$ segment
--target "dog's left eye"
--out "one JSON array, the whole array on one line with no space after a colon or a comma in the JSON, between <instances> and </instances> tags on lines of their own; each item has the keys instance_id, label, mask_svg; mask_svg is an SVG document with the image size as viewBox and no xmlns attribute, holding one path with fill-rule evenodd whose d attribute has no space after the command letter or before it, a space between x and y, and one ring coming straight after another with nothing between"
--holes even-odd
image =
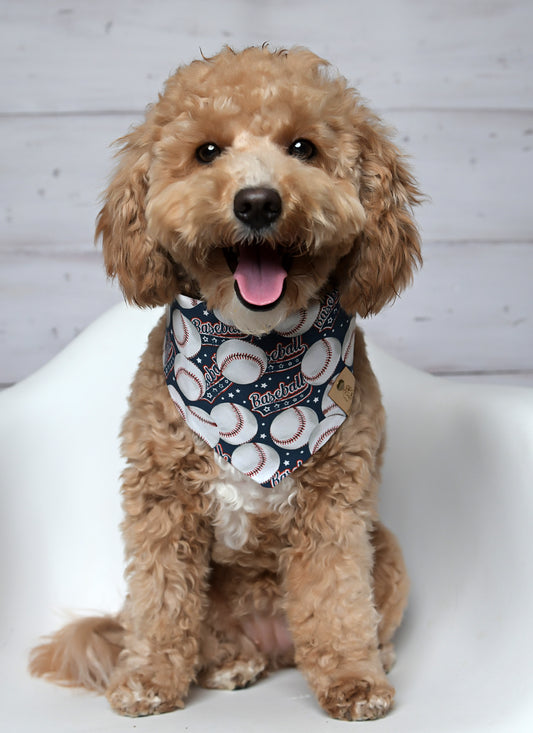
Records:
<instances>
[{"instance_id":1,"label":"dog's left eye","mask_svg":"<svg viewBox=\"0 0 533 733\"><path fill-rule=\"evenodd\" d=\"M309 160L315 156L317 152L315 145L310 140L304 139L296 139L288 148L289 155L296 157L302 160Z\"/></svg>"},{"instance_id":2,"label":"dog's left eye","mask_svg":"<svg viewBox=\"0 0 533 733\"><path fill-rule=\"evenodd\" d=\"M195 154L196 158L200 163L207 164L213 162L222 152L221 148L213 142L209 142L203 144L197 148Z\"/></svg>"}]
</instances>

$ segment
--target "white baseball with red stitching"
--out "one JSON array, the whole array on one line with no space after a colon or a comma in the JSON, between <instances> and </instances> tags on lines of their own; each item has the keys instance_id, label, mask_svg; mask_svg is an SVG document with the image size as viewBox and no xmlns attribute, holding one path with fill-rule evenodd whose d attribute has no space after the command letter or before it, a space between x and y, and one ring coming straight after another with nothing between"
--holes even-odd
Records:
<instances>
[{"instance_id":1,"label":"white baseball with red stitching","mask_svg":"<svg viewBox=\"0 0 533 733\"><path fill-rule=\"evenodd\" d=\"M279 447L288 450L292 450L300 448L307 443L313 430L318 424L318 419L315 412L309 408L305 407L296 406L282 411L273 421L270 430L271 437L274 443Z\"/></svg>"},{"instance_id":2,"label":"white baseball with red stitching","mask_svg":"<svg viewBox=\"0 0 533 733\"><path fill-rule=\"evenodd\" d=\"M188 409L188 415L186 420L189 427L212 448L218 443L220 438L218 426L211 416L204 410L191 404Z\"/></svg>"},{"instance_id":3,"label":"white baseball with red stitching","mask_svg":"<svg viewBox=\"0 0 533 733\"><path fill-rule=\"evenodd\" d=\"M235 468L259 483L265 482L271 479L279 468L280 459L277 452L270 446L262 443L250 442L237 447L234 451L232 457L232 463Z\"/></svg>"},{"instance_id":4,"label":"white baseball with red stitching","mask_svg":"<svg viewBox=\"0 0 533 733\"><path fill-rule=\"evenodd\" d=\"M173 385L168 385L168 390L171 397L179 413L185 422L187 418L187 407L184 402L182 397Z\"/></svg>"},{"instance_id":5,"label":"white baseball with red stitching","mask_svg":"<svg viewBox=\"0 0 533 733\"><path fill-rule=\"evenodd\" d=\"M173 312L173 328L176 344L180 353L189 358L194 357L200 350L202 343L201 337L197 329L192 322L177 309Z\"/></svg>"},{"instance_id":6,"label":"white baseball with red stitching","mask_svg":"<svg viewBox=\"0 0 533 733\"><path fill-rule=\"evenodd\" d=\"M289 316L275 328L276 332L286 337L293 337L307 332L313 325L320 309L320 302L311 303L308 309L301 309Z\"/></svg>"},{"instance_id":7,"label":"white baseball with red stitching","mask_svg":"<svg viewBox=\"0 0 533 733\"><path fill-rule=\"evenodd\" d=\"M255 382L263 376L268 364L267 357L264 351L259 347L253 344L236 339L230 339L219 346L216 357L218 367L224 376L229 380L238 384L249 384Z\"/></svg>"},{"instance_id":8,"label":"white baseball with red stitching","mask_svg":"<svg viewBox=\"0 0 533 733\"><path fill-rule=\"evenodd\" d=\"M203 301L180 294L175 298L181 307L186 309L190 309L195 307Z\"/></svg>"},{"instance_id":9,"label":"white baseball with red stitching","mask_svg":"<svg viewBox=\"0 0 533 733\"><path fill-rule=\"evenodd\" d=\"M328 381L334 374L340 358L341 352L341 345L339 339L332 337L328 337L315 342L309 349L302 360L301 369L302 375L306 382L312 385L320 385Z\"/></svg>"},{"instance_id":10,"label":"white baseball with red stitching","mask_svg":"<svg viewBox=\"0 0 533 733\"><path fill-rule=\"evenodd\" d=\"M174 370L177 384L182 393L190 400L193 401L200 399L205 392L206 388L205 380L203 374L199 368L182 354L178 354L175 359L174 366Z\"/></svg>"},{"instance_id":11,"label":"white baseball with red stitching","mask_svg":"<svg viewBox=\"0 0 533 733\"><path fill-rule=\"evenodd\" d=\"M346 366L350 367L353 365L354 357L354 349L356 330L356 319L354 316L349 325L344 340L343 340L341 356Z\"/></svg>"},{"instance_id":12,"label":"white baseball with red stitching","mask_svg":"<svg viewBox=\"0 0 533 733\"><path fill-rule=\"evenodd\" d=\"M344 421L346 417L344 414L332 414L327 417L318 424L311 434L309 441L309 449L311 454L316 453L329 439L336 431Z\"/></svg>"},{"instance_id":13,"label":"white baseball with red stitching","mask_svg":"<svg viewBox=\"0 0 533 733\"><path fill-rule=\"evenodd\" d=\"M257 420L252 412L239 404L229 402L219 404L214 407L211 412L211 417L215 422L219 430L220 438L232 445L238 445L248 442L255 436L258 427Z\"/></svg>"}]
</instances>

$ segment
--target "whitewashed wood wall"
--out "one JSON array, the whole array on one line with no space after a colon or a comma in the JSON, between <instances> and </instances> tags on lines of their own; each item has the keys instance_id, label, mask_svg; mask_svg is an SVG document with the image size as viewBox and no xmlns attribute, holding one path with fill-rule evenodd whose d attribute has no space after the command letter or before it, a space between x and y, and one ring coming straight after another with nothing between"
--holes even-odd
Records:
<instances>
[{"instance_id":1,"label":"whitewashed wood wall","mask_svg":"<svg viewBox=\"0 0 533 733\"><path fill-rule=\"evenodd\" d=\"M16 382L48 360L99 314L121 298L118 288L106 282L99 251L92 244L94 219L111 164L109 144L137 120L175 67L203 53L215 53L225 42L237 48L269 41L274 47L303 44L331 60L398 131L398 141L410 155L422 188L432 198L418 212L424 239L425 264L412 289L391 308L365 324L368 335L399 358L430 372L465 379L533 385L533 183L533 0L279 0L0 0L0 385Z\"/></svg>"}]
</instances>

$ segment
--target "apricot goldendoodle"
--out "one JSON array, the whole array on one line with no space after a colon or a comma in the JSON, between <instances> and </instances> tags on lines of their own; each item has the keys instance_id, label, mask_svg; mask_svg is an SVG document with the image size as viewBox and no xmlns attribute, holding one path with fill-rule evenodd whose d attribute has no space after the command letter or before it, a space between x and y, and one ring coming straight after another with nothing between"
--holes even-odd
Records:
<instances>
[{"instance_id":1,"label":"apricot goldendoodle","mask_svg":"<svg viewBox=\"0 0 533 733\"><path fill-rule=\"evenodd\" d=\"M74 621L32 652L31 672L59 682L103 691L116 711L131 716L160 713L182 707L192 682L211 688L232 689L248 685L275 668L297 664L325 710L333 717L350 720L376 718L390 710L394 692L385 675L394 660L391 639L405 608L408 583L401 552L393 535L379 522L376 508L385 421L380 394L355 317L376 313L407 285L420 258L419 239L410 208L420 200L416 185L382 124L323 60L302 48L276 52L256 47L236 53L229 48L179 69L140 125L123 138L118 168L111 181L98 222L108 274L118 277L126 298L141 306L167 305L167 315L153 331L133 384L122 440L128 465L123 477L124 533L127 555L128 596L119 615Z\"/></svg>"}]
</instances>

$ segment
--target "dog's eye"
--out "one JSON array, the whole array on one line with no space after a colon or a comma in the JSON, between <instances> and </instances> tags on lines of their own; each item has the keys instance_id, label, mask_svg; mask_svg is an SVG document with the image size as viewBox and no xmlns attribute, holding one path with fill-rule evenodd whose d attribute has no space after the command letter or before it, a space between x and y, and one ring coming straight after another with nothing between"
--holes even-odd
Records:
<instances>
[{"instance_id":1,"label":"dog's eye","mask_svg":"<svg viewBox=\"0 0 533 733\"><path fill-rule=\"evenodd\" d=\"M305 161L309 160L315 156L317 152L315 145L310 141L306 139L296 139L288 148L289 155L293 156Z\"/></svg>"},{"instance_id":2,"label":"dog's eye","mask_svg":"<svg viewBox=\"0 0 533 733\"><path fill-rule=\"evenodd\" d=\"M195 154L196 158L199 162L204 164L208 164L214 161L222 152L221 148L213 142L210 142L203 144L197 148Z\"/></svg>"}]
</instances>

